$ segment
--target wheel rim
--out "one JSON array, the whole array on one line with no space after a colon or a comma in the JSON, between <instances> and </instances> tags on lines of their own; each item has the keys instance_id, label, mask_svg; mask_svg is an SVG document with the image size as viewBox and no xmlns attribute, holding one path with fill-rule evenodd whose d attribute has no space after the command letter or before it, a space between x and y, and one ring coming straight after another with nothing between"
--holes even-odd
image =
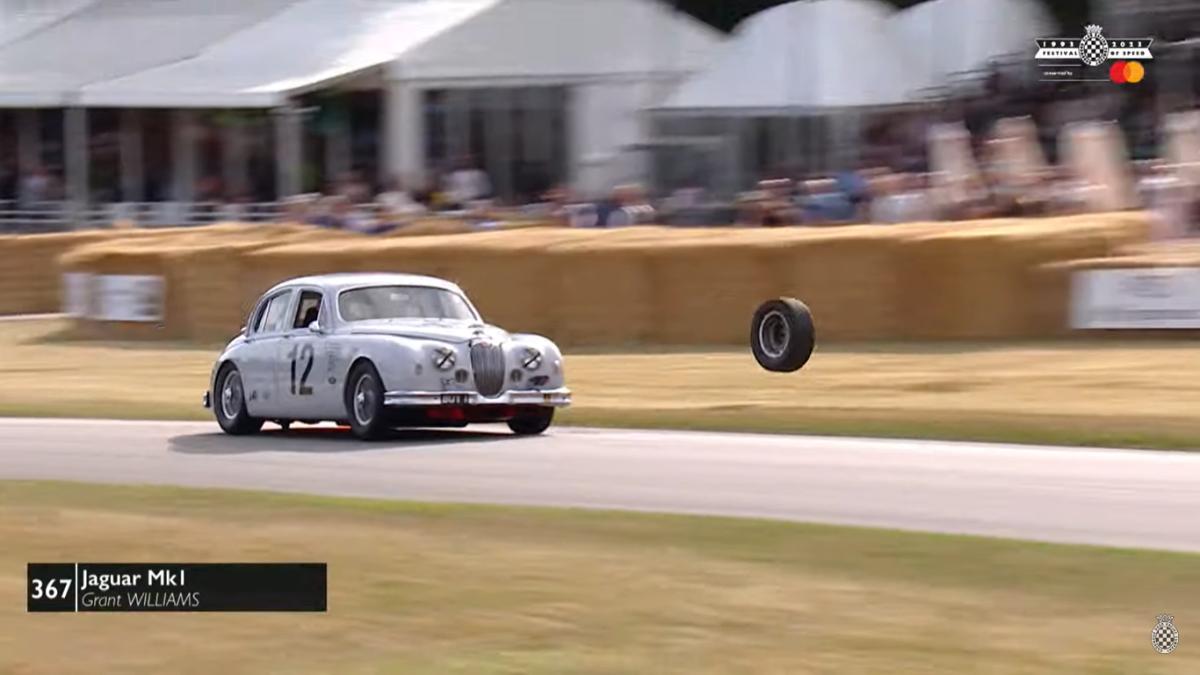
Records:
<instances>
[{"instance_id":1,"label":"wheel rim","mask_svg":"<svg viewBox=\"0 0 1200 675\"><path fill-rule=\"evenodd\" d=\"M358 379L354 390L353 403L354 416L360 425L369 425L374 418L377 401L377 394L375 390L373 376L366 374Z\"/></svg>"},{"instance_id":2,"label":"wheel rim","mask_svg":"<svg viewBox=\"0 0 1200 675\"><path fill-rule=\"evenodd\" d=\"M231 420L237 418L241 411L243 396L243 388L240 374L236 370L230 372L225 378L221 393L221 409L223 414L226 418Z\"/></svg>"},{"instance_id":3,"label":"wheel rim","mask_svg":"<svg viewBox=\"0 0 1200 675\"><path fill-rule=\"evenodd\" d=\"M782 312L775 310L767 314L760 324L758 333L760 347L767 356L773 358L780 358L784 353L790 340L790 327Z\"/></svg>"}]
</instances>

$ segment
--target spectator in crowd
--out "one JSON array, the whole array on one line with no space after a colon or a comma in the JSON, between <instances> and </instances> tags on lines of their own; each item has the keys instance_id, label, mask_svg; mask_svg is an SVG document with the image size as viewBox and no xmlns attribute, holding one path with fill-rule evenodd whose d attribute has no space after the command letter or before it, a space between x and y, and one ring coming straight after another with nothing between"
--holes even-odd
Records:
<instances>
[{"instance_id":1,"label":"spectator in crowd","mask_svg":"<svg viewBox=\"0 0 1200 675\"><path fill-rule=\"evenodd\" d=\"M619 227L652 223L657 215L655 210L648 200L645 191L640 185L629 184L615 187L607 203L599 209L598 222L599 227Z\"/></svg>"},{"instance_id":2,"label":"spectator in crowd","mask_svg":"<svg viewBox=\"0 0 1200 675\"><path fill-rule=\"evenodd\" d=\"M353 170L345 173L339 178L334 194L344 197L351 204L362 204L371 201L371 188L360 171Z\"/></svg>"},{"instance_id":3,"label":"spectator in crowd","mask_svg":"<svg viewBox=\"0 0 1200 675\"><path fill-rule=\"evenodd\" d=\"M735 210L735 225L745 227L760 227L764 225L765 219L765 210L764 205L767 199L766 194L758 189L739 194L736 201Z\"/></svg>"},{"instance_id":4,"label":"spectator in crowd","mask_svg":"<svg viewBox=\"0 0 1200 675\"><path fill-rule=\"evenodd\" d=\"M758 192L761 197L759 209L759 225L766 227L780 227L794 224L800 220L794 200L795 188L793 181L786 179L773 179L761 181L758 185Z\"/></svg>"},{"instance_id":5,"label":"spectator in crowd","mask_svg":"<svg viewBox=\"0 0 1200 675\"><path fill-rule=\"evenodd\" d=\"M850 220L863 221L868 219L872 197L871 186L872 179L876 176L887 173L887 169L880 167L863 167L858 170L848 170L837 173L834 177L838 190L844 194L854 212Z\"/></svg>"},{"instance_id":6,"label":"spectator in crowd","mask_svg":"<svg viewBox=\"0 0 1200 675\"><path fill-rule=\"evenodd\" d=\"M47 201L53 198L54 188L54 179L44 166L38 165L21 181L20 202L25 209L37 203Z\"/></svg>"},{"instance_id":7,"label":"spectator in crowd","mask_svg":"<svg viewBox=\"0 0 1200 675\"><path fill-rule=\"evenodd\" d=\"M881 175L877 180L878 189L871 203L871 215L870 222L884 224L932 221L934 217L931 199L928 195L924 177L920 174L910 173L900 174Z\"/></svg>"},{"instance_id":8,"label":"spectator in crowd","mask_svg":"<svg viewBox=\"0 0 1200 675\"><path fill-rule=\"evenodd\" d=\"M460 160L456 169L445 178L445 190L447 202L453 210L463 210L469 207L472 202L484 199L491 195L492 189L490 180L485 172L479 169L472 157L466 156Z\"/></svg>"},{"instance_id":9,"label":"spectator in crowd","mask_svg":"<svg viewBox=\"0 0 1200 675\"><path fill-rule=\"evenodd\" d=\"M293 195L284 199L282 204L283 208L282 218L283 222L300 223L314 223L319 214L317 209L319 195L309 194Z\"/></svg>"},{"instance_id":10,"label":"spectator in crowd","mask_svg":"<svg viewBox=\"0 0 1200 675\"><path fill-rule=\"evenodd\" d=\"M376 201L385 219L394 223L404 222L416 216L423 214L427 211L425 206L413 199L412 195L405 189L399 178L393 178L389 183L386 190L377 196Z\"/></svg>"},{"instance_id":11,"label":"spectator in crowd","mask_svg":"<svg viewBox=\"0 0 1200 675\"><path fill-rule=\"evenodd\" d=\"M358 204L351 202L348 197L341 195L335 197L332 205L333 211L333 218L337 226L345 230L362 234L374 234L388 228L387 224L382 224L375 219L371 213Z\"/></svg>"},{"instance_id":12,"label":"spectator in crowd","mask_svg":"<svg viewBox=\"0 0 1200 675\"><path fill-rule=\"evenodd\" d=\"M660 219L665 223L676 226L686 226L693 227L710 225L714 224L711 220L710 211L705 208L705 192L703 188L694 186L676 189L662 204Z\"/></svg>"},{"instance_id":13,"label":"spectator in crowd","mask_svg":"<svg viewBox=\"0 0 1200 675\"><path fill-rule=\"evenodd\" d=\"M838 188L837 180L830 178L807 180L803 185L804 193L802 204L802 219L805 225L825 225L844 224L854 221L856 214L854 205L846 194Z\"/></svg>"},{"instance_id":14,"label":"spectator in crowd","mask_svg":"<svg viewBox=\"0 0 1200 675\"><path fill-rule=\"evenodd\" d=\"M524 210L524 214L531 217L542 218L560 225L571 227L595 227L597 223L597 213L595 205L576 199L566 186L560 185L552 188L543 193L541 200Z\"/></svg>"},{"instance_id":15,"label":"spectator in crowd","mask_svg":"<svg viewBox=\"0 0 1200 675\"><path fill-rule=\"evenodd\" d=\"M313 202L309 211L309 218L307 222L320 227L332 229L341 229L341 223L337 217L337 213L338 209L337 204L339 200L345 198L338 195L321 197Z\"/></svg>"}]
</instances>

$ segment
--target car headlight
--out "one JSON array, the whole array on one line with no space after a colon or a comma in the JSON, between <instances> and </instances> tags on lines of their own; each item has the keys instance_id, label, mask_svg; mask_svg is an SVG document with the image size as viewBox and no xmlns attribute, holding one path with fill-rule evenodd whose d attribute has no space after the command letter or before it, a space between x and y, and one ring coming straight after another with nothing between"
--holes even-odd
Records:
<instances>
[{"instance_id":1,"label":"car headlight","mask_svg":"<svg viewBox=\"0 0 1200 675\"><path fill-rule=\"evenodd\" d=\"M431 353L431 363L439 370L445 371L453 368L456 362L456 355L454 350L446 347L437 347Z\"/></svg>"},{"instance_id":2,"label":"car headlight","mask_svg":"<svg viewBox=\"0 0 1200 675\"><path fill-rule=\"evenodd\" d=\"M521 362L524 368L531 371L536 370L541 366L543 359L542 353L538 350L533 348L525 348L522 353Z\"/></svg>"}]
</instances>

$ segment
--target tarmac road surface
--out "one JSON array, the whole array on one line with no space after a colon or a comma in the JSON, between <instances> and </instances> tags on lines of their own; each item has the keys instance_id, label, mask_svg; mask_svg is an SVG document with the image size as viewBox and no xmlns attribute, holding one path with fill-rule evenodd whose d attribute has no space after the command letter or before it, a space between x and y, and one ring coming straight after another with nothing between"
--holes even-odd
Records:
<instances>
[{"instance_id":1,"label":"tarmac road surface","mask_svg":"<svg viewBox=\"0 0 1200 675\"><path fill-rule=\"evenodd\" d=\"M895 440L687 432L606 430L556 427L543 437L516 438L503 429L398 432L386 442L360 443L335 427L297 428L286 434L271 427L259 436L236 438L222 435L214 423L34 419L0 418L0 479L38 479L239 488L398 499L604 508L753 517L1200 552L1200 454Z\"/></svg>"}]
</instances>

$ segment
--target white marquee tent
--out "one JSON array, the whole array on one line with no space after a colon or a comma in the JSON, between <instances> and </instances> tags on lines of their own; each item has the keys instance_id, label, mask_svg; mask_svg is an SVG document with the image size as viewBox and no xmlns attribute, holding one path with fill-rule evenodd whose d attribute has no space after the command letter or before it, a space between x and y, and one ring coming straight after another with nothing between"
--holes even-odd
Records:
<instances>
[{"instance_id":1,"label":"white marquee tent","mask_svg":"<svg viewBox=\"0 0 1200 675\"><path fill-rule=\"evenodd\" d=\"M903 104L933 82L911 62L909 51L890 27L889 20L895 12L878 0L805 0L781 5L754 15L741 24L712 67L690 79L661 108L665 110L747 111L752 112L789 111L796 113L822 109Z\"/></svg>"},{"instance_id":2,"label":"white marquee tent","mask_svg":"<svg viewBox=\"0 0 1200 675\"><path fill-rule=\"evenodd\" d=\"M173 0L167 3L132 0L49 0L41 4L18 0L0 0L0 107L44 107L273 108L287 104L290 97L356 78L367 79L386 92L386 161L391 172L421 172L421 93L428 89L551 85L572 87L573 163L586 164L642 139L638 111L661 100L669 87L703 67L722 39L718 32L656 0Z\"/></svg>"},{"instance_id":3,"label":"white marquee tent","mask_svg":"<svg viewBox=\"0 0 1200 675\"><path fill-rule=\"evenodd\" d=\"M148 3L131 0L53 0L40 6L21 0L0 0L0 105L268 107L282 103L288 95L391 62L393 76L405 78L589 77L692 70L703 64L720 37L713 30L655 0L279 0L180 0Z\"/></svg>"},{"instance_id":4,"label":"white marquee tent","mask_svg":"<svg viewBox=\"0 0 1200 675\"><path fill-rule=\"evenodd\" d=\"M1059 35L1054 19L1037 0L928 0L897 13L891 20L893 30L919 68L939 83L954 75L986 67L991 60L1018 55L1032 56L1035 38Z\"/></svg>"}]
</instances>

